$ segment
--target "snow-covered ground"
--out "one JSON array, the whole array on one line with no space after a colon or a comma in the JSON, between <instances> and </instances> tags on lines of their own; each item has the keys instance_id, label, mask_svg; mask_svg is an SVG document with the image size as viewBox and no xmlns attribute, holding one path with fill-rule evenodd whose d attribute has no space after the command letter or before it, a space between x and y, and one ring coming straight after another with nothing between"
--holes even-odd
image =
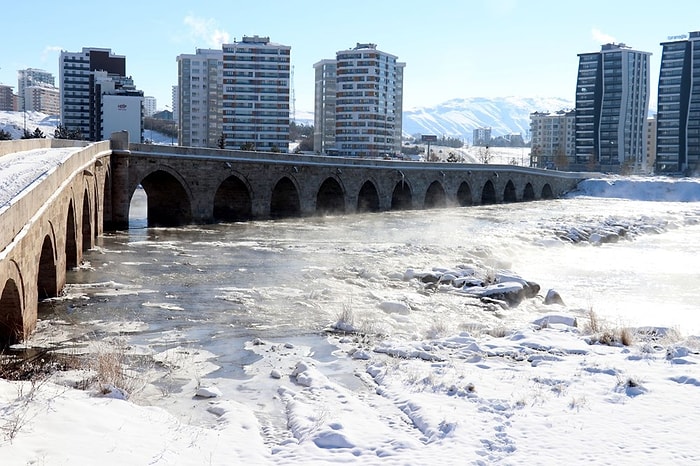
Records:
<instances>
[{"instance_id":1,"label":"snow-covered ground","mask_svg":"<svg viewBox=\"0 0 700 466\"><path fill-rule=\"evenodd\" d=\"M39 112L30 111L26 112L4 111L0 111L0 129L9 133L13 139L20 139L24 133L25 128L32 133L37 129L41 130L46 138L53 138L55 130L60 122L59 116L51 115ZM155 144L168 145L173 144L173 138L158 132L149 130L144 130L144 138L151 141ZM178 138L174 138L176 144Z\"/></svg>"},{"instance_id":2,"label":"snow-covered ground","mask_svg":"<svg viewBox=\"0 0 700 466\"><path fill-rule=\"evenodd\" d=\"M302 341L251 341L246 349L260 357L244 367L245 379L217 378L208 353L177 346L153 357L158 365L172 368L171 377L187 381L180 393L157 393L143 373L144 399L159 402L144 406L125 399L122 390L103 385L80 390L71 387L86 374L70 372L24 382L0 380L0 456L2 465L125 464L195 465L264 464L505 464L509 465L596 464L698 464L700 456L695 430L700 422L700 337L685 337L668 328L620 329L594 319L576 320L563 305L553 305L551 313L515 331L482 333L479 329L415 341L380 339L367 340L353 332L352 315L334 324L350 333L327 336L335 351L321 359ZM654 200L659 198L692 201L700 200L700 183L695 179L617 178L586 181L576 195L617 197ZM0 190L10 189L9 179L31 171L29 164L22 168L11 165L0 167ZM265 410L280 410L286 414L286 426L266 423ZM330 371L348 373L348 381L342 385L325 375Z\"/></svg>"},{"instance_id":3,"label":"snow-covered ground","mask_svg":"<svg viewBox=\"0 0 700 466\"><path fill-rule=\"evenodd\" d=\"M0 111L0 129L9 133L13 139L20 139L24 133L24 128L33 133L37 128L42 131L47 138L53 138L54 132L60 121L58 116L49 115L44 113L31 111L24 112L4 111Z\"/></svg>"}]
</instances>

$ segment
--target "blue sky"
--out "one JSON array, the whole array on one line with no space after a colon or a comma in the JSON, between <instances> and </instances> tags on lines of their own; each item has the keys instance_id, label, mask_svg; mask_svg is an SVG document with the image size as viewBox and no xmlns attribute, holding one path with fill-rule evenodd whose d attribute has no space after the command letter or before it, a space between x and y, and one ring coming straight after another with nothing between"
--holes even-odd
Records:
<instances>
[{"instance_id":1,"label":"blue sky","mask_svg":"<svg viewBox=\"0 0 700 466\"><path fill-rule=\"evenodd\" d=\"M313 64L322 59L334 58L337 51L354 47L357 42L370 42L406 63L404 83L404 109L438 104L452 98L513 96L530 97L559 97L573 101L579 53L599 51L601 43L622 42L635 49L651 52L652 106L656 106L655 99L662 43L670 37L700 29L700 2L689 0L668 2L601 0L574 2L559 0L513 0L431 1L355 0L338 4L331 0L268 1L200 0L196 2L119 0L112 8L92 3L88 14L85 1L63 0L57 3L40 0L32 3L12 2L3 6L4 23L0 33L3 45L0 55L0 83L17 87L17 69L41 68L55 74L58 85L58 59L61 49L76 52L85 47L104 47L127 57L127 72L145 94L157 97L159 109L171 104L171 86L177 83L176 55L194 53L196 48L215 48L246 35L270 36L271 41L291 46L296 111L313 112L314 85Z\"/></svg>"}]
</instances>

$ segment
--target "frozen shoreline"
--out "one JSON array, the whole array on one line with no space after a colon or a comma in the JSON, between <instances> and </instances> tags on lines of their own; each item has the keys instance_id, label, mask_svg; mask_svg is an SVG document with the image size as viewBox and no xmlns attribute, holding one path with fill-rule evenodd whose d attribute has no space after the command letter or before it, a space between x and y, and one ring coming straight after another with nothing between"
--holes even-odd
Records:
<instances>
[{"instance_id":1,"label":"frozen shoreline","mask_svg":"<svg viewBox=\"0 0 700 466\"><path fill-rule=\"evenodd\" d=\"M130 402L47 383L32 387L30 382L0 381L0 411L4 420L19 419L15 436L0 443L0 453L13 464L119 463L188 464L228 464L237 461L259 464L326 464L342 462L369 464L451 464L457 457L469 464L581 464L606 460L620 462L686 463L700 459L692 438L700 413L694 409L700 384L700 340L694 337L679 343L660 334L656 340L638 335L631 346L592 344L565 314L553 313L547 319L503 336L463 333L422 341L368 341L357 335L332 335L288 341L250 341L243 351L255 353L260 359L245 367L245 379L217 378L213 354L179 346L154 357L174 370L168 376L184 383L181 391L166 393L150 384Z\"/></svg>"}]
</instances>

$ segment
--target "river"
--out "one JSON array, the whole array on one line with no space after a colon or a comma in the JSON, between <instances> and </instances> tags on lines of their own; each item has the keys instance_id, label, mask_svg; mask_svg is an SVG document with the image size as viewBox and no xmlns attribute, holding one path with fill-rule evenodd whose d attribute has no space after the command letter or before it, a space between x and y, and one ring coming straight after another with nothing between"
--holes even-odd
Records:
<instances>
[{"instance_id":1,"label":"river","mask_svg":"<svg viewBox=\"0 0 700 466\"><path fill-rule=\"evenodd\" d=\"M518 326L549 310L536 298L514 308L495 312L471 305L460 294L423 292L421 283L401 279L406 271L476 265L486 270L507 269L541 286L541 294L552 288L562 296L568 310L583 316L590 311L621 326L670 326L685 334L700 332L700 322L696 315L695 292L700 274L700 210L695 203L668 203L585 197L501 205L407 211L170 228L145 228L144 200L134 202L130 229L99 237L96 248L86 253L84 266L69 273L65 298L43 306L39 317L43 323L60 322L70 338L113 332L119 328L138 344L194 342L224 358L231 340L320 334L343 314L376 333L414 339L435 331L447 332L475 326ZM599 244L561 240L583 230L610 229L624 227L625 236L614 242ZM386 312L385 302L404 303L406 312Z\"/></svg>"}]
</instances>

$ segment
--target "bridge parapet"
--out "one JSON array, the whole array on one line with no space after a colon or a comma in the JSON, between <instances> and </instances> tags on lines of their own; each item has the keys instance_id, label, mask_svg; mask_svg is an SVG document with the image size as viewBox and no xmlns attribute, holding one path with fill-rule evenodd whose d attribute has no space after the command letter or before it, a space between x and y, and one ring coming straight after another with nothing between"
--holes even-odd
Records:
<instances>
[{"instance_id":1,"label":"bridge parapet","mask_svg":"<svg viewBox=\"0 0 700 466\"><path fill-rule=\"evenodd\" d=\"M36 213L39 206L45 205L51 197L61 192L62 187L67 181L72 179L78 171L87 167L99 156L107 157L110 153L109 141L94 143L75 141L51 139L31 139L33 140L7 141L15 144L9 144L19 149L14 152L21 152L40 149L75 148L75 152L57 167L46 172L39 174L35 181L42 181L38 184L32 183L5 204L0 206L3 227L0 231L0 251L4 250L14 239ZM5 155L12 153L4 144L0 145L6 149ZM33 141L28 143L23 141Z\"/></svg>"}]
</instances>

